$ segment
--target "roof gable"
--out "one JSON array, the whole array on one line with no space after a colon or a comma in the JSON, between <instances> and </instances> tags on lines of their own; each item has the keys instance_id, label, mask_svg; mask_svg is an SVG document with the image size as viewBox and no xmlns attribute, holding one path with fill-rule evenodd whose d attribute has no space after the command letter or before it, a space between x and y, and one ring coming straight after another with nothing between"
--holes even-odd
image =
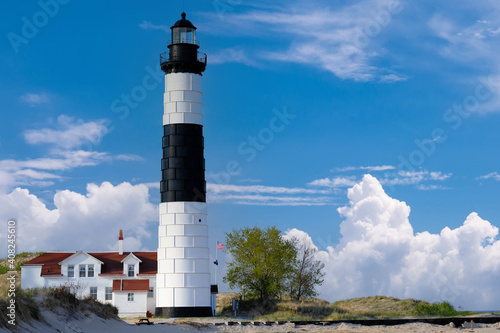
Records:
<instances>
[{"instance_id":1,"label":"roof gable","mask_svg":"<svg viewBox=\"0 0 500 333\"><path fill-rule=\"evenodd\" d=\"M61 266L63 263L67 263L72 260L73 260L79 256L86 256L86 257L91 259L97 263L102 265L104 263L90 254L84 251L81 250L66 258L60 262L59 263Z\"/></svg>"},{"instance_id":2,"label":"roof gable","mask_svg":"<svg viewBox=\"0 0 500 333\"><path fill-rule=\"evenodd\" d=\"M136 256L131 252L130 253L130 254L123 259L122 258L121 263L130 262L138 263L142 263L142 261Z\"/></svg>"}]
</instances>

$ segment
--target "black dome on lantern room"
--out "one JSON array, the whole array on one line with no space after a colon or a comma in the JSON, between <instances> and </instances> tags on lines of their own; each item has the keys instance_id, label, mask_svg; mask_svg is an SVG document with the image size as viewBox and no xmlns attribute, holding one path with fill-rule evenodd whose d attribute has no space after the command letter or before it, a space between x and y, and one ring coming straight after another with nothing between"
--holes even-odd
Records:
<instances>
[{"instance_id":1,"label":"black dome on lantern room","mask_svg":"<svg viewBox=\"0 0 500 333\"><path fill-rule=\"evenodd\" d=\"M184 11L181 15L182 18L176 22L175 23L171 28L171 29L180 27L187 28L197 29L190 21L186 19L186 14Z\"/></svg>"}]
</instances>

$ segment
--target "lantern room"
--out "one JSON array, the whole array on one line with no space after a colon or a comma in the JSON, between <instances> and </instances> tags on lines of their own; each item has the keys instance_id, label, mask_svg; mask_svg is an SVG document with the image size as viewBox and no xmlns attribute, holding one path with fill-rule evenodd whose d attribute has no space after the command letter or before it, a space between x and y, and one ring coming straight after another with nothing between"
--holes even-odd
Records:
<instances>
[{"instance_id":1,"label":"lantern room","mask_svg":"<svg viewBox=\"0 0 500 333\"><path fill-rule=\"evenodd\" d=\"M196 44L196 28L190 21L186 19L186 14L184 11L181 15L181 20L179 20L171 27L172 33L172 44Z\"/></svg>"}]
</instances>

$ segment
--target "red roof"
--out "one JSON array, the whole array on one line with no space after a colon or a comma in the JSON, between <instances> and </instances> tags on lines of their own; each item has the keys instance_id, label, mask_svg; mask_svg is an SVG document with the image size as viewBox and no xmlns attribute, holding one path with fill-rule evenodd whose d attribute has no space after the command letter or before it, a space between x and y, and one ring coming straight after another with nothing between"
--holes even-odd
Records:
<instances>
[{"instance_id":1,"label":"red roof","mask_svg":"<svg viewBox=\"0 0 500 333\"><path fill-rule=\"evenodd\" d=\"M61 275L61 267L58 263L69 257L75 253L45 253L41 255L26 262L21 266L30 265L42 265L41 276L52 275Z\"/></svg>"},{"instance_id":2,"label":"red roof","mask_svg":"<svg viewBox=\"0 0 500 333\"><path fill-rule=\"evenodd\" d=\"M41 276L50 275L61 275L61 267L60 262L75 254L76 253L45 253L23 264L22 266L37 265L42 265L42 269ZM103 262L100 275L123 275L123 264L120 262L131 253L127 252L121 255L117 252L103 252L101 253L87 253L91 256ZM139 275L146 275L151 274L153 275L157 273L157 252L134 252L133 254L143 262L139 264Z\"/></svg>"},{"instance_id":3,"label":"red roof","mask_svg":"<svg viewBox=\"0 0 500 333\"><path fill-rule=\"evenodd\" d=\"M149 291L149 280L147 279L140 279L138 280L113 280L113 292L118 291Z\"/></svg>"}]
</instances>

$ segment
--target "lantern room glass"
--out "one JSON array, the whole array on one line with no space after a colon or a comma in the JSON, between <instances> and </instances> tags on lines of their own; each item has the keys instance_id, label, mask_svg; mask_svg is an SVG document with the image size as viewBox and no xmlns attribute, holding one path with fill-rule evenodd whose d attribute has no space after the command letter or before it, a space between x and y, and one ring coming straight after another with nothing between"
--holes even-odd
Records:
<instances>
[{"instance_id":1,"label":"lantern room glass","mask_svg":"<svg viewBox=\"0 0 500 333\"><path fill-rule=\"evenodd\" d=\"M172 44L186 43L191 44L196 44L196 33L194 28L181 27L177 27L172 29Z\"/></svg>"}]
</instances>

